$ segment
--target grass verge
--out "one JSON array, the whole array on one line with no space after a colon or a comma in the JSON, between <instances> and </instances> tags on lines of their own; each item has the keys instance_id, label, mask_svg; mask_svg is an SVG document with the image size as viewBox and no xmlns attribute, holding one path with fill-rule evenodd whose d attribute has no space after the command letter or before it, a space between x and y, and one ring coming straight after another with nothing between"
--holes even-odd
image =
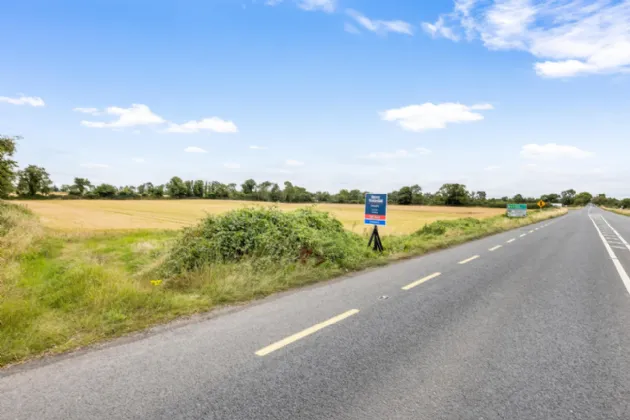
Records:
<instances>
[{"instance_id":1,"label":"grass verge","mask_svg":"<svg viewBox=\"0 0 630 420\"><path fill-rule=\"evenodd\" d=\"M630 210L614 209L616 208L601 207L604 209L611 212L621 215L630 217Z\"/></svg>"},{"instance_id":2,"label":"grass verge","mask_svg":"<svg viewBox=\"0 0 630 420\"><path fill-rule=\"evenodd\" d=\"M37 219L25 209L0 202L0 367L43 354L58 353L138 330L182 316L205 311L220 305L242 302L362 269L421 254L565 214L566 210L535 212L523 219L511 219L501 216L481 220L470 218L434 222L409 235L383 237L385 253L379 256L367 248L367 238L344 230L341 223L327 214L309 209L286 213L271 209L245 209L209 218L182 233L155 230L108 233L62 233L44 230Z\"/></svg>"}]
</instances>

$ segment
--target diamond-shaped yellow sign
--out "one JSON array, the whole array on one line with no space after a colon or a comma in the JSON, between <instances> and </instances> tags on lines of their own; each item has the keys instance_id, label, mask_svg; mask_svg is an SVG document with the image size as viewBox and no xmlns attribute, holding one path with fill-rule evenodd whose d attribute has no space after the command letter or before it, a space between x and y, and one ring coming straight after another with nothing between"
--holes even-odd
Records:
<instances>
[{"instance_id":1,"label":"diamond-shaped yellow sign","mask_svg":"<svg viewBox=\"0 0 630 420\"><path fill-rule=\"evenodd\" d=\"M537 203L540 208L542 208L547 204L542 200L541 200Z\"/></svg>"}]
</instances>

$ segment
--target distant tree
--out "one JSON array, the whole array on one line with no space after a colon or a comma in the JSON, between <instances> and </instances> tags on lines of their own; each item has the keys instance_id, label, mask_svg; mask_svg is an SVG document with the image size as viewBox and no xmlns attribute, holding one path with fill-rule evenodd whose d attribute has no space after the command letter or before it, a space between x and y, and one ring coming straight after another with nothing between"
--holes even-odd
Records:
<instances>
[{"instance_id":1,"label":"distant tree","mask_svg":"<svg viewBox=\"0 0 630 420\"><path fill-rule=\"evenodd\" d=\"M200 180L196 180L193 185L193 193L194 197L203 198L204 194L204 181Z\"/></svg>"},{"instance_id":2,"label":"distant tree","mask_svg":"<svg viewBox=\"0 0 630 420\"><path fill-rule=\"evenodd\" d=\"M608 199L606 196L606 194L599 194L592 198L592 203L597 206L606 205Z\"/></svg>"},{"instance_id":3,"label":"distant tree","mask_svg":"<svg viewBox=\"0 0 630 420\"><path fill-rule=\"evenodd\" d=\"M0 135L0 198L6 198L13 190L13 185L16 175L17 162L11 159L16 150L16 144L20 137L13 137Z\"/></svg>"},{"instance_id":4,"label":"distant tree","mask_svg":"<svg viewBox=\"0 0 630 420\"><path fill-rule=\"evenodd\" d=\"M541 196L541 200L542 200L548 203L556 203L559 201L560 197L560 195L555 193L550 193L552 194L546 194Z\"/></svg>"},{"instance_id":5,"label":"distant tree","mask_svg":"<svg viewBox=\"0 0 630 420\"><path fill-rule=\"evenodd\" d=\"M152 187L152 196L157 197L163 197L165 192L165 186L163 185L157 185L159 186Z\"/></svg>"},{"instance_id":6,"label":"distant tree","mask_svg":"<svg viewBox=\"0 0 630 420\"><path fill-rule=\"evenodd\" d=\"M53 185L51 189L52 192L60 192L60 190L58 186L57 185Z\"/></svg>"},{"instance_id":7,"label":"distant tree","mask_svg":"<svg viewBox=\"0 0 630 420\"><path fill-rule=\"evenodd\" d=\"M402 205L408 205L412 204L413 198L413 193L411 188L407 186L400 188L400 190L398 190L397 199L397 204Z\"/></svg>"},{"instance_id":8,"label":"distant tree","mask_svg":"<svg viewBox=\"0 0 630 420\"><path fill-rule=\"evenodd\" d=\"M145 184L142 184L137 187L137 193L142 196L145 195L146 189Z\"/></svg>"},{"instance_id":9,"label":"distant tree","mask_svg":"<svg viewBox=\"0 0 630 420\"><path fill-rule=\"evenodd\" d=\"M71 190L71 186L67 184L62 184L59 191L67 193Z\"/></svg>"},{"instance_id":10,"label":"distant tree","mask_svg":"<svg viewBox=\"0 0 630 420\"><path fill-rule=\"evenodd\" d=\"M477 201L481 202L485 202L487 199L487 195L485 191L477 191L476 193L476 197Z\"/></svg>"},{"instance_id":11,"label":"distant tree","mask_svg":"<svg viewBox=\"0 0 630 420\"><path fill-rule=\"evenodd\" d=\"M469 198L469 194L467 190L465 185L461 184L444 184L440 189L437 194L444 198L444 204L451 206L456 206L467 205Z\"/></svg>"},{"instance_id":12,"label":"distant tree","mask_svg":"<svg viewBox=\"0 0 630 420\"><path fill-rule=\"evenodd\" d=\"M20 195L34 196L39 193L49 194L52 183L49 177L49 175L43 167L39 167L35 165L30 165L26 168L18 172L18 181L17 190Z\"/></svg>"},{"instance_id":13,"label":"distant tree","mask_svg":"<svg viewBox=\"0 0 630 420\"><path fill-rule=\"evenodd\" d=\"M625 209L626 209L630 208L630 198L625 198L620 201L619 205Z\"/></svg>"},{"instance_id":14,"label":"distant tree","mask_svg":"<svg viewBox=\"0 0 630 420\"><path fill-rule=\"evenodd\" d=\"M577 194L574 199L574 204L578 206L584 206L591 202L592 198L593 198L592 194L591 194L587 192L582 192L578 194Z\"/></svg>"},{"instance_id":15,"label":"distant tree","mask_svg":"<svg viewBox=\"0 0 630 420\"><path fill-rule=\"evenodd\" d=\"M82 196L93 187L91 183L88 179L84 178L74 178L74 184L70 188L69 193L73 195L78 195Z\"/></svg>"},{"instance_id":16,"label":"distant tree","mask_svg":"<svg viewBox=\"0 0 630 420\"><path fill-rule=\"evenodd\" d=\"M575 194L576 196L576 192L574 189L570 189L562 192L561 193L561 201L563 205L569 206L573 204L574 204Z\"/></svg>"},{"instance_id":17,"label":"distant tree","mask_svg":"<svg viewBox=\"0 0 630 420\"><path fill-rule=\"evenodd\" d=\"M189 180L188 180L184 182L185 186L185 196L188 197L192 197L194 196L193 189L193 185L194 185L193 181Z\"/></svg>"},{"instance_id":18,"label":"distant tree","mask_svg":"<svg viewBox=\"0 0 630 420\"><path fill-rule=\"evenodd\" d=\"M248 179L241 185L241 189L243 193L247 196L251 196L253 193L257 185L254 179Z\"/></svg>"},{"instance_id":19,"label":"distant tree","mask_svg":"<svg viewBox=\"0 0 630 420\"><path fill-rule=\"evenodd\" d=\"M173 177L166 186L166 189L169 196L173 198L182 198L187 196L188 192L187 186L181 178L177 177Z\"/></svg>"},{"instance_id":20,"label":"distant tree","mask_svg":"<svg viewBox=\"0 0 630 420\"><path fill-rule=\"evenodd\" d=\"M280 188L278 184L274 183L271 188L270 194L270 198L272 202L277 202L282 201L283 197L283 192L281 188Z\"/></svg>"},{"instance_id":21,"label":"distant tree","mask_svg":"<svg viewBox=\"0 0 630 420\"><path fill-rule=\"evenodd\" d=\"M123 186L118 190L118 194L116 194L120 197L127 198L135 197L137 195L135 186Z\"/></svg>"},{"instance_id":22,"label":"distant tree","mask_svg":"<svg viewBox=\"0 0 630 420\"><path fill-rule=\"evenodd\" d=\"M314 195L314 197L315 201L319 202L323 202L323 203L332 201L331 200L331 194L327 192L317 191Z\"/></svg>"},{"instance_id":23,"label":"distant tree","mask_svg":"<svg viewBox=\"0 0 630 420\"><path fill-rule=\"evenodd\" d=\"M292 183L288 181L285 181L284 186L284 201L289 203L293 202L295 193L294 188Z\"/></svg>"},{"instance_id":24,"label":"distant tree","mask_svg":"<svg viewBox=\"0 0 630 420\"><path fill-rule=\"evenodd\" d=\"M99 184L92 192L97 196L103 198L109 198L113 197L118 193L118 189L114 186L109 184Z\"/></svg>"},{"instance_id":25,"label":"distant tree","mask_svg":"<svg viewBox=\"0 0 630 420\"><path fill-rule=\"evenodd\" d=\"M525 201L524 197L520 194L516 194L512 199L511 201L515 203L524 203Z\"/></svg>"}]
</instances>

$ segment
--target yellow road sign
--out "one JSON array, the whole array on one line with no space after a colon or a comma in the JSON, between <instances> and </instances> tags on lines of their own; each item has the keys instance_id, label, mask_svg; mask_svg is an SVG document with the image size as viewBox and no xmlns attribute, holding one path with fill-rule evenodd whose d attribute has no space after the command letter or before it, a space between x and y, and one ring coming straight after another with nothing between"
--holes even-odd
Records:
<instances>
[{"instance_id":1,"label":"yellow road sign","mask_svg":"<svg viewBox=\"0 0 630 420\"><path fill-rule=\"evenodd\" d=\"M537 203L540 208L542 208L547 204L542 200L541 200Z\"/></svg>"}]
</instances>

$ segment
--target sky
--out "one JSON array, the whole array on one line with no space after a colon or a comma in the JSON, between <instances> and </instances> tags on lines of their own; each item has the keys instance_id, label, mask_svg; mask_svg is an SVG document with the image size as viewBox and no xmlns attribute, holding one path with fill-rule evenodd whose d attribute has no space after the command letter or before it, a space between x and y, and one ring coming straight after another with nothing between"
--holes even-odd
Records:
<instances>
[{"instance_id":1,"label":"sky","mask_svg":"<svg viewBox=\"0 0 630 420\"><path fill-rule=\"evenodd\" d=\"M22 136L16 158L22 167L32 164L46 167L56 185L67 184L78 176L119 186L167 182L172 176L240 183L249 178L279 182L287 180L312 190L358 189L378 193L418 183L426 191L435 191L444 183L463 183L471 190L485 190L489 196L538 195L570 189L630 198L630 0L173 0L22 0L2 5L0 49L0 134Z\"/></svg>"}]
</instances>

